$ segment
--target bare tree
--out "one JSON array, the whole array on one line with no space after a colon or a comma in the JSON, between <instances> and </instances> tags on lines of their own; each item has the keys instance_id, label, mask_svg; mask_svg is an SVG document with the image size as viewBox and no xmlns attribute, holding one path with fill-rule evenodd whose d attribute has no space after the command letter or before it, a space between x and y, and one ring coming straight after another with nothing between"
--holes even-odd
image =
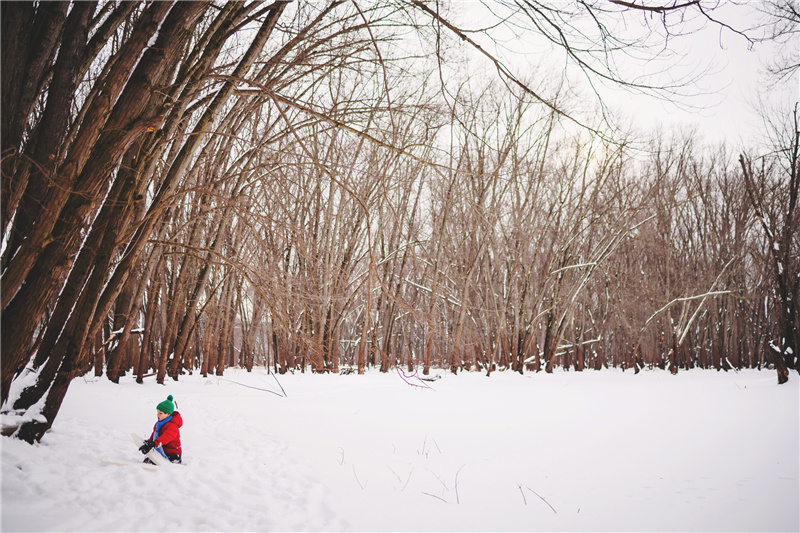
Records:
<instances>
[{"instance_id":1,"label":"bare tree","mask_svg":"<svg viewBox=\"0 0 800 533\"><path fill-rule=\"evenodd\" d=\"M796 44L796 36L800 30L800 4L795 0L762 0L761 5L761 11L765 14L767 30L764 39L778 43L783 46L783 52L767 65L768 70L779 80L790 80L800 69L800 58Z\"/></svg>"},{"instance_id":2,"label":"bare tree","mask_svg":"<svg viewBox=\"0 0 800 533\"><path fill-rule=\"evenodd\" d=\"M569 6L524 0L482 6L498 23L479 27L460 16L458 4L398 0L371 5L333 0L320 4L283 2L3 3L2 259L2 400L19 374L36 371L39 379L8 407L24 410L43 400L46 422L29 422L18 435L37 441L53 422L71 379L93 365L115 382L133 366L140 383L151 369L159 382L199 366L204 376L238 363L250 369L258 352L280 371L331 372L350 365L360 374L369 366L462 369L584 368L713 365L727 369L737 330L750 344L739 344L733 365L740 366L766 330L773 336L784 367L797 365L796 260L797 130L783 142L784 173L775 157L743 162L740 180L691 143L657 146L645 165L601 105L598 117L583 112L569 94L581 84L600 94L602 83L660 95L680 93L683 86L653 77L640 81L614 63L619 53L644 54L676 35L711 23L730 31L709 2L582 2ZM571 65L553 84L520 75L492 40L512 27ZM744 319L769 288L756 282L768 253L779 289L772 300L789 314ZM753 236L750 208L760 215L769 248ZM635 18L644 22L628 39L618 29ZM744 206L731 191L747 189L750 202ZM777 14L794 7L792 2L772 2Z\"/></svg>"},{"instance_id":3,"label":"bare tree","mask_svg":"<svg viewBox=\"0 0 800 533\"><path fill-rule=\"evenodd\" d=\"M753 161L745 155L740 156L740 162L749 197L758 220L764 232L776 290L770 295L773 299L777 325L775 333L776 340L770 341L770 347L775 353L774 360L780 384L788 381L789 369L797 368L798 332L800 332L798 300L800 293L800 268L798 264L800 224L797 207L800 190L800 117L797 103L787 127L777 130L777 151L761 159L760 167L754 167Z\"/></svg>"}]
</instances>

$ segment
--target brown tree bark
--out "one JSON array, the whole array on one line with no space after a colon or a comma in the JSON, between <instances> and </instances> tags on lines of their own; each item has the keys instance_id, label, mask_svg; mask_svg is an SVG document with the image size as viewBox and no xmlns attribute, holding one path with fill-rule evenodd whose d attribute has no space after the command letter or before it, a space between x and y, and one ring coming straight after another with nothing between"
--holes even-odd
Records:
<instances>
[{"instance_id":1,"label":"brown tree bark","mask_svg":"<svg viewBox=\"0 0 800 533\"><path fill-rule=\"evenodd\" d=\"M141 105L148 101L141 91L149 91L147 66L137 63L139 56L169 10L170 3L155 3L139 20L133 33L123 46L105 78L96 84L102 89L81 122L79 131L57 171L45 179L55 181L55 187L41 187L40 183L29 181L31 211L14 223L14 235L25 239L18 245L11 241L8 252L14 256L4 265L2 307L4 314L14 297L20 302L17 292L25 281L29 292L32 284L38 286L28 275L42 261L42 255L52 257L54 261L64 261L55 251L74 247L73 237L67 233L72 225L83 220L122 154L135 138L150 125L137 120ZM15 315L26 320L17 320L33 328L42 314L41 305L27 304L23 308L27 313ZM49 282L36 292L48 299L51 285L60 278L60 270L45 279ZM55 227L64 210L60 231L70 239L64 243ZM135 65L140 74L136 81L126 86ZM81 211L76 213L64 208L69 200ZM129 98L118 102L127 87ZM41 271L35 270L34 277L46 276ZM44 197L35 194L36 189L44 191ZM83 172L91 160L92 166L88 172ZM148 67L159 68L156 61ZM10 336L17 345L15 333ZM71 58L78 63L82 58ZM153 51L149 56L156 59Z\"/></svg>"},{"instance_id":2,"label":"brown tree bark","mask_svg":"<svg viewBox=\"0 0 800 533\"><path fill-rule=\"evenodd\" d=\"M3 353L9 355L3 359L3 384L6 397L9 380L24 360L25 344L42 317L47 303L59 288L72 264L72 259L89 215L97 209L96 198L108 181L110 175L118 164L124 152L153 121L142 117L156 82L166 67L166 61L177 61L177 48L183 45L183 32L190 31L185 27L193 25L204 6L196 4L188 4L189 10L180 9L173 13L173 23L162 29L158 39L163 48L145 53L132 77L133 82L126 87L108 118L105 131L100 132L101 120L95 120L84 126L75 146L83 146L79 140L89 140L95 149L89 158L88 149L74 148L65 168L79 168L81 172L68 173L68 182L74 182L74 186L58 188L51 201L44 203L49 215L40 220L29 242L22 245L3 274L4 288L8 280L11 293L20 287L3 311L4 334L2 339ZM53 232L49 243L44 232L52 228ZM27 283L21 286L22 275ZM84 137L95 137L96 141ZM48 218L54 221L48 225Z\"/></svg>"}]
</instances>

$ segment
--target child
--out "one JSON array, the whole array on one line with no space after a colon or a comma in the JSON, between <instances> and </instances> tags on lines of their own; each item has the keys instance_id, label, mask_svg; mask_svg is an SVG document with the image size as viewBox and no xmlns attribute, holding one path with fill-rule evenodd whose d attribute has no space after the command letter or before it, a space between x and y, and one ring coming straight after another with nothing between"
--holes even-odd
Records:
<instances>
[{"instance_id":1,"label":"child","mask_svg":"<svg viewBox=\"0 0 800 533\"><path fill-rule=\"evenodd\" d=\"M155 448L160 454L174 463L181 463L181 456L182 452L180 438L180 433L179 429L182 425L183 421L179 412L175 411L175 406L173 402L173 396L169 395L167 400L163 401L157 405L157 416L158 420L155 425L153 432L148 440L144 441L143 445L139 449L143 454L147 454L151 449ZM153 463L149 458L145 458L144 463Z\"/></svg>"}]
</instances>

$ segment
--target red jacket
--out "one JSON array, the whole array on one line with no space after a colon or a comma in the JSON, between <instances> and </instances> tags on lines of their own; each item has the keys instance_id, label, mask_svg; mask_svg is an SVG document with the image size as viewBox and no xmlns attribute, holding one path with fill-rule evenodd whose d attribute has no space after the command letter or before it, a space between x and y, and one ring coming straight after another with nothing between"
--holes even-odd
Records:
<instances>
[{"instance_id":1,"label":"red jacket","mask_svg":"<svg viewBox=\"0 0 800 533\"><path fill-rule=\"evenodd\" d=\"M154 439L156 446L161 446L165 454L170 455L182 455L179 429L183 423L180 413L176 411L172 414L172 419L162 426L158 439ZM150 437L152 441L155 434L155 425Z\"/></svg>"}]
</instances>

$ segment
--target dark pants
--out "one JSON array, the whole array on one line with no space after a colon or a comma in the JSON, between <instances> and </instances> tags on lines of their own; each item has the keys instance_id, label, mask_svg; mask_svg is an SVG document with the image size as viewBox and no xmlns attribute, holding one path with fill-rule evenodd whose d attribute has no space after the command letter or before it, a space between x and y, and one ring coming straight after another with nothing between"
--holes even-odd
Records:
<instances>
[{"instance_id":1,"label":"dark pants","mask_svg":"<svg viewBox=\"0 0 800 533\"><path fill-rule=\"evenodd\" d=\"M180 464L182 463L181 456L179 455L175 455L167 454L167 459L171 462L176 464ZM143 462L149 464L156 464L148 457L146 457Z\"/></svg>"}]
</instances>

